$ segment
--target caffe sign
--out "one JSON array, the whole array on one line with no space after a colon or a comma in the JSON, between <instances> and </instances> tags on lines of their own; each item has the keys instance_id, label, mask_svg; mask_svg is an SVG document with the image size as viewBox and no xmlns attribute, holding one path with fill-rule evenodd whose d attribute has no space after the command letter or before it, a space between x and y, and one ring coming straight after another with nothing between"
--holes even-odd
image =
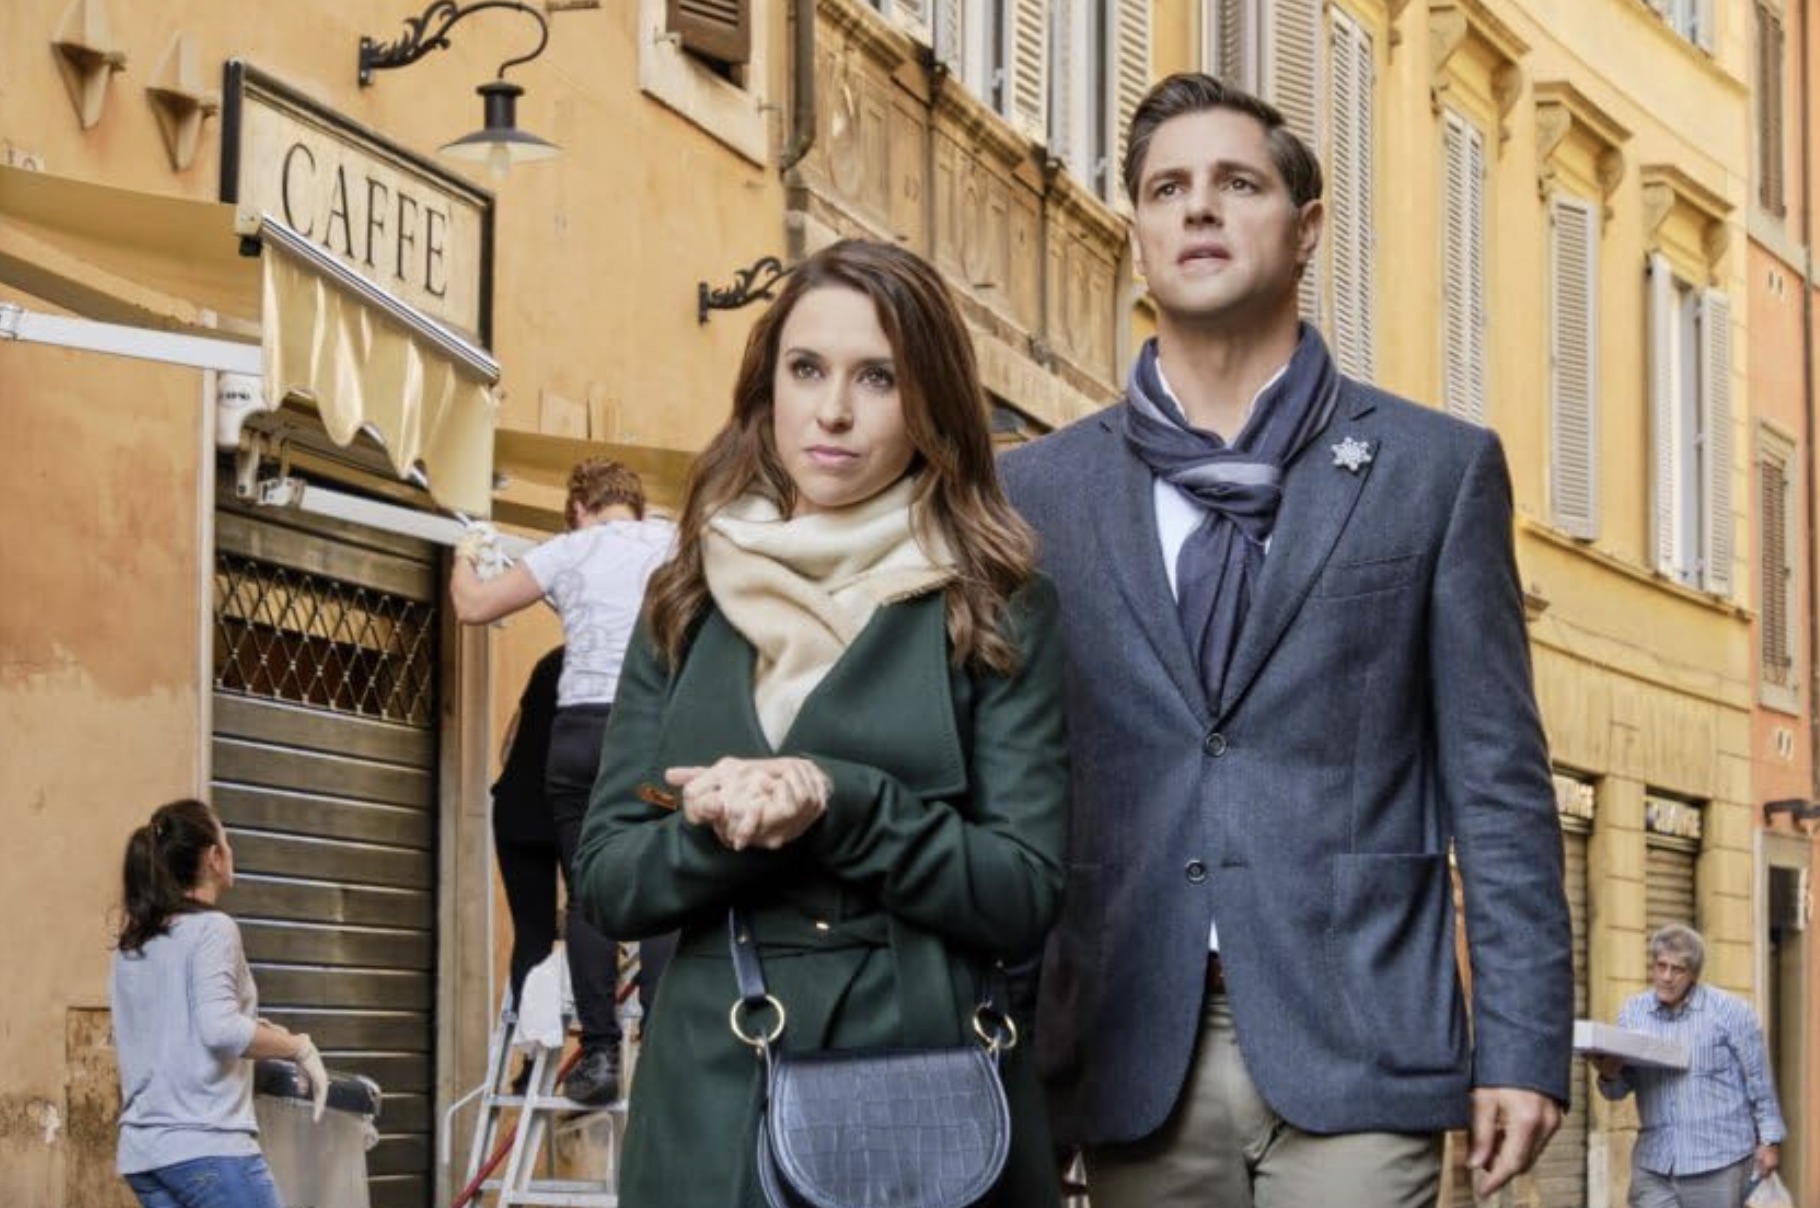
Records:
<instances>
[{"instance_id":1,"label":"caffe sign","mask_svg":"<svg viewBox=\"0 0 1820 1208\"><path fill-rule=\"evenodd\" d=\"M222 197L250 219L264 213L280 221L383 290L486 347L490 342L492 196L431 162L370 131L245 64L233 61L229 64L223 130Z\"/></svg>"}]
</instances>

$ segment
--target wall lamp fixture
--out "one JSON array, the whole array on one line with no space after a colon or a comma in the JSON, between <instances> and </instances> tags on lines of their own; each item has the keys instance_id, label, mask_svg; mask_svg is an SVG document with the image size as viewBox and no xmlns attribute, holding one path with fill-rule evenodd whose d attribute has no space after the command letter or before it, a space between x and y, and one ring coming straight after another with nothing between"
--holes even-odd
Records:
<instances>
[{"instance_id":1,"label":"wall lamp fixture","mask_svg":"<svg viewBox=\"0 0 1820 1208\"><path fill-rule=\"evenodd\" d=\"M1820 803L1811 802L1800 799L1777 799L1765 803L1762 808L1765 826L1772 825L1774 817L1778 814L1787 814L1792 823L1803 824L1820 821Z\"/></svg>"},{"instance_id":2,"label":"wall lamp fixture","mask_svg":"<svg viewBox=\"0 0 1820 1208\"><path fill-rule=\"evenodd\" d=\"M531 52L502 62L495 79L476 88L484 103L484 127L444 145L440 152L455 159L485 165L494 177L504 177L511 165L548 159L560 154L560 147L516 126L516 104L524 89L504 79L507 69L535 60L545 49L549 39L548 19L537 9L518 0L478 0L463 7L452 0L435 0L420 16L405 19L406 31L397 41L382 44L369 37L360 38L358 78L361 86L371 85L373 72L409 66L433 51L448 48L450 29L467 16L489 9L510 9L526 13L538 23L541 37Z\"/></svg>"}]
</instances>

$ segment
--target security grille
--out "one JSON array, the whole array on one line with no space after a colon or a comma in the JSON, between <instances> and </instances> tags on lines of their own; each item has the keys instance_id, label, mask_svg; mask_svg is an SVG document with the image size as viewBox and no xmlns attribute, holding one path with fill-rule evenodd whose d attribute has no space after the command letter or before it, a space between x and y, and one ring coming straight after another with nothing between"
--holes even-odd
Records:
<instances>
[{"instance_id":1,"label":"security grille","mask_svg":"<svg viewBox=\"0 0 1820 1208\"><path fill-rule=\"evenodd\" d=\"M239 921L263 1014L314 1038L330 1070L371 1076L384 1091L376 1142L365 1156L372 1208L429 1208L432 1199L437 936L437 682L441 556L434 547L417 540L278 508L254 509L226 500L216 512L212 796L236 849L237 876L226 904Z\"/></svg>"},{"instance_id":2,"label":"security grille","mask_svg":"<svg viewBox=\"0 0 1820 1208\"><path fill-rule=\"evenodd\" d=\"M220 689L371 718L422 726L431 722L434 637L434 606L360 585L222 550L217 553L215 580L215 686Z\"/></svg>"}]
</instances>

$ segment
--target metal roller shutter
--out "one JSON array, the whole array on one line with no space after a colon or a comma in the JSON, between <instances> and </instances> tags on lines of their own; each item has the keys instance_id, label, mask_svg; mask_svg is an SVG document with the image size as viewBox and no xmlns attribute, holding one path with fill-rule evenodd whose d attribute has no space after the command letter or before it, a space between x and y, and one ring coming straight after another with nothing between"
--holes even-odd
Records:
<instances>
[{"instance_id":1,"label":"metal roller shutter","mask_svg":"<svg viewBox=\"0 0 1820 1208\"><path fill-rule=\"evenodd\" d=\"M237 884L226 904L240 923L264 1015L314 1037L330 1070L367 1074L383 1088L379 1143L367 1154L373 1208L427 1208L432 1190L436 917L436 705L438 562L433 545L278 510L253 512L226 505L217 514L213 797L236 848Z\"/></svg>"},{"instance_id":2,"label":"metal roller shutter","mask_svg":"<svg viewBox=\"0 0 1820 1208\"><path fill-rule=\"evenodd\" d=\"M1697 927L1695 883L1695 867L1697 856L1697 841L1652 834L1648 836L1646 856L1646 932L1650 933L1667 924L1676 923Z\"/></svg>"},{"instance_id":3,"label":"metal roller shutter","mask_svg":"<svg viewBox=\"0 0 1820 1208\"><path fill-rule=\"evenodd\" d=\"M1541 1208L1584 1208L1587 1202L1587 1157L1589 1114L1587 1072L1583 1062L1573 1063L1569 1112L1536 1167L1536 1182ZM1563 816L1565 883L1572 925L1575 1018L1588 1017L1589 955L1588 930L1588 842L1590 827L1584 820Z\"/></svg>"}]
</instances>

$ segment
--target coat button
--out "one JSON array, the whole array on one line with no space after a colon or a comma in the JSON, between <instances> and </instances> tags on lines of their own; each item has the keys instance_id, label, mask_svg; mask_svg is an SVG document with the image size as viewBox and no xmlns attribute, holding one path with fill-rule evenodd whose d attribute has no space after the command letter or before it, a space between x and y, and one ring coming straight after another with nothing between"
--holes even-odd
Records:
<instances>
[{"instance_id":1,"label":"coat button","mask_svg":"<svg viewBox=\"0 0 1820 1208\"><path fill-rule=\"evenodd\" d=\"M1204 742L1204 748L1209 757L1220 758L1227 750L1227 742L1223 734L1217 731L1212 731L1207 736Z\"/></svg>"},{"instance_id":2,"label":"coat button","mask_svg":"<svg viewBox=\"0 0 1820 1208\"><path fill-rule=\"evenodd\" d=\"M1185 866L1185 876L1190 883L1197 884L1205 882L1208 874L1206 865L1200 859L1194 859L1187 862Z\"/></svg>"}]
</instances>

